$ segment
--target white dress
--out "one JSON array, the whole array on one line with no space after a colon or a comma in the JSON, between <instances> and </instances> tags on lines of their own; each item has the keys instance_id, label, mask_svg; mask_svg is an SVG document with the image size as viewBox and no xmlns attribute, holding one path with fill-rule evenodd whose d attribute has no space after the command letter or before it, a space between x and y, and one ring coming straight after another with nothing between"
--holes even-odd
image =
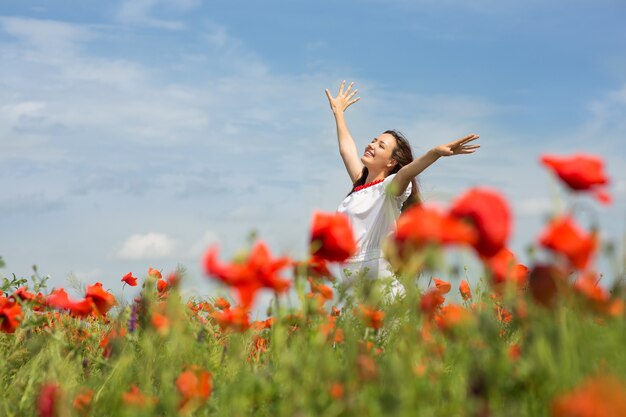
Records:
<instances>
[{"instance_id":1,"label":"white dress","mask_svg":"<svg viewBox=\"0 0 626 417\"><path fill-rule=\"evenodd\" d=\"M407 199L411 193L412 185L408 185L407 189L399 196L394 196L387 189L396 174L391 174L381 182L367 187L348 195L342 202L337 211L346 214L349 219L357 245L357 252L345 262L341 269L342 278L347 279L343 269L347 269L351 272L350 276L361 273L368 267L367 278L381 278L393 275L388 263L382 255L381 242L394 231L396 220L400 214L402 205Z\"/></svg>"}]
</instances>

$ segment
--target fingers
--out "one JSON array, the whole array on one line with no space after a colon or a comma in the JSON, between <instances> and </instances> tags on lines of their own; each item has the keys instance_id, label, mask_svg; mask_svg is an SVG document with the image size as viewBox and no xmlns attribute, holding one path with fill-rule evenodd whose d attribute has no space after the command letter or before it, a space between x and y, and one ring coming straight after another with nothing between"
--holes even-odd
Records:
<instances>
[{"instance_id":1,"label":"fingers","mask_svg":"<svg viewBox=\"0 0 626 417\"><path fill-rule=\"evenodd\" d=\"M360 100L360 97L357 97L357 98L353 100L348 102L346 106L346 108Z\"/></svg>"},{"instance_id":2,"label":"fingers","mask_svg":"<svg viewBox=\"0 0 626 417\"><path fill-rule=\"evenodd\" d=\"M338 96L342 95L343 93L343 89L345 85L345 80L342 80L342 81L339 88Z\"/></svg>"},{"instance_id":3,"label":"fingers","mask_svg":"<svg viewBox=\"0 0 626 417\"><path fill-rule=\"evenodd\" d=\"M462 146L471 141L478 139L480 136L475 134L471 134L467 136L450 143L449 146L454 148L455 147Z\"/></svg>"},{"instance_id":4,"label":"fingers","mask_svg":"<svg viewBox=\"0 0 626 417\"><path fill-rule=\"evenodd\" d=\"M332 98L330 91L327 89L325 89L325 92L327 97L329 101L333 99Z\"/></svg>"},{"instance_id":5,"label":"fingers","mask_svg":"<svg viewBox=\"0 0 626 417\"><path fill-rule=\"evenodd\" d=\"M356 94L358 91L358 89L355 89L347 98L347 100L351 100Z\"/></svg>"},{"instance_id":6,"label":"fingers","mask_svg":"<svg viewBox=\"0 0 626 417\"><path fill-rule=\"evenodd\" d=\"M480 136L476 134L471 134L465 137L466 138L461 139L461 143L463 144L474 140L478 139Z\"/></svg>"},{"instance_id":7,"label":"fingers","mask_svg":"<svg viewBox=\"0 0 626 417\"><path fill-rule=\"evenodd\" d=\"M455 150L455 154L469 154L474 153L479 147L480 149L480 145L465 145Z\"/></svg>"},{"instance_id":8,"label":"fingers","mask_svg":"<svg viewBox=\"0 0 626 417\"><path fill-rule=\"evenodd\" d=\"M348 95L354 84L354 82L351 82L348 86L348 87L345 92L345 93L343 94Z\"/></svg>"}]
</instances>

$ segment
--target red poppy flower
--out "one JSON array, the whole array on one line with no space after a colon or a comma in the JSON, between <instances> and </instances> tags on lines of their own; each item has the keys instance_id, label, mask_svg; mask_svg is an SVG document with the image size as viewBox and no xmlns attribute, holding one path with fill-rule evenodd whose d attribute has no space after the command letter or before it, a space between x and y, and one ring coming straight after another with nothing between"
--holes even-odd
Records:
<instances>
[{"instance_id":1,"label":"red poppy flower","mask_svg":"<svg viewBox=\"0 0 626 417\"><path fill-rule=\"evenodd\" d=\"M443 331L451 331L456 328L466 325L471 322L472 318L473 317L469 311L460 305L451 304L441 308L434 317L436 325Z\"/></svg>"},{"instance_id":2,"label":"red poppy flower","mask_svg":"<svg viewBox=\"0 0 626 417\"><path fill-rule=\"evenodd\" d=\"M87 287L85 297L87 299L91 299L95 306L97 311L100 315L105 316L109 309L116 305L117 303L114 296L110 293L104 290L101 283L99 281L95 284Z\"/></svg>"},{"instance_id":3,"label":"red poppy flower","mask_svg":"<svg viewBox=\"0 0 626 417\"><path fill-rule=\"evenodd\" d=\"M398 220L394 237L399 242L407 242L419 247L429 243L440 244L473 244L477 239L477 234L473 227L466 223L444 212L436 207L422 204L413 206L401 214Z\"/></svg>"},{"instance_id":4,"label":"red poppy flower","mask_svg":"<svg viewBox=\"0 0 626 417\"><path fill-rule=\"evenodd\" d=\"M94 393L92 389L87 388L83 388L76 396L73 401L73 407L82 415L86 415L89 410Z\"/></svg>"},{"instance_id":5,"label":"red poppy flower","mask_svg":"<svg viewBox=\"0 0 626 417\"><path fill-rule=\"evenodd\" d=\"M279 271L291 265L292 261L288 257L272 258L268 248L264 242L257 242L250 251L247 259L239 263L221 264L217 259L217 247L211 247L207 252L204 258L204 265L205 273L214 277L236 290L242 307L248 308L253 304L257 291L263 288L268 288L280 293L288 291L291 282L277 275Z\"/></svg>"},{"instance_id":6,"label":"red poppy flower","mask_svg":"<svg viewBox=\"0 0 626 417\"><path fill-rule=\"evenodd\" d=\"M216 321L219 326L224 330L231 329L241 332L245 332L251 325L249 319L249 314L248 310L240 307L234 307L234 308L221 311L215 311L210 314L211 318Z\"/></svg>"},{"instance_id":7,"label":"red poppy flower","mask_svg":"<svg viewBox=\"0 0 626 417\"><path fill-rule=\"evenodd\" d=\"M176 381L176 386L181 396L181 400L178 409L185 412L192 411L207 401L211 394L212 390L212 374L206 370L193 366L179 375Z\"/></svg>"},{"instance_id":8,"label":"red poppy flower","mask_svg":"<svg viewBox=\"0 0 626 417\"><path fill-rule=\"evenodd\" d=\"M130 272L124 276L121 280L123 282L130 286L137 286L137 278L133 276L132 277L132 272Z\"/></svg>"},{"instance_id":9,"label":"red poppy flower","mask_svg":"<svg viewBox=\"0 0 626 417\"><path fill-rule=\"evenodd\" d=\"M214 303L215 307L219 308L221 310L229 309L231 306L229 302L224 298L222 297L218 297L215 301Z\"/></svg>"},{"instance_id":10,"label":"red poppy flower","mask_svg":"<svg viewBox=\"0 0 626 417\"><path fill-rule=\"evenodd\" d=\"M505 199L496 191L485 188L474 188L461 195L453 204L451 210L451 214L459 218L471 220L478 232L478 238L474 246L478 253L484 256L492 256L505 246L509 237L512 225L512 221L509 207Z\"/></svg>"},{"instance_id":11,"label":"red poppy flower","mask_svg":"<svg viewBox=\"0 0 626 417\"><path fill-rule=\"evenodd\" d=\"M584 297L592 308L601 313L613 314L613 308L618 307L618 314L621 309L619 305L620 300L616 300L618 303L612 303L610 293L599 284L600 278L595 272L588 271L581 274L575 282L574 287L575 291Z\"/></svg>"},{"instance_id":12,"label":"red poppy flower","mask_svg":"<svg viewBox=\"0 0 626 417\"><path fill-rule=\"evenodd\" d=\"M168 291L169 287L167 280L159 279L157 281L157 290L160 295L162 295Z\"/></svg>"},{"instance_id":13,"label":"red poppy flower","mask_svg":"<svg viewBox=\"0 0 626 417\"><path fill-rule=\"evenodd\" d=\"M95 305L92 298L86 298L79 301L70 301L68 308L72 316L79 317L85 317L91 315L97 315L99 311Z\"/></svg>"},{"instance_id":14,"label":"red poppy flower","mask_svg":"<svg viewBox=\"0 0 626 417\"><path fill-rule=\"evenodd\" d=\"M318 283L314 280L310 278L308 280L311 288L311 292L319 294L325 299L323 300L329 301L333 299L333 289L328 286L321 284Z\"/></svg>"},{"instance_id":15,"label":"red poppy flower","mask_svg":"<svg viewBox=\"0 0 626 417\"><path fill-rule=\"evenodd\" d=\"M168 275L166 279L167 282L170 287L177 287L180 283L181 278L181 274L176 271L169 274Z\"/></svg>"},{"instance_id":16,"label":"red poppy flower","mask_svg":"<svg viewBox=\"0 0 626 417\"><path fill-rule=\"evenodd\" d=\"M40 389L37 401L37 408L39 417L57 417L57 408L61 394L61 390L59 386L55 383L49 383L44 384Z\"/></svg>"},{"instance_id":17,"label":"red poppy flower","mask_svg":"<svg viewBox=\"0 0 626 417\"><path fill-rule=\"evenodd\" d=\"M70 303L68 294L66 292L62 287L58 289L54 289L46 298L46 304L51 307L61 309L67 309Z\"/></svg>"},{"instance_id":18,"label":"red poppy flower","mask_svg":"<svg viewBox=\"0 0 626 417\"><path fill-rule=\"evenodd\" d=\"M626 386L622 381L611 375L598 375L589 378L571 391L555 398L552 404L551 413L551 417L605 417L626 416Z\"/></svg>"},{"instance_id":19,"label":"red poppy flower","mask_svg":"<svg viewBox=\"0 0 626 417\"><path fill-rule=\"evenodd\" d=\"M128 405L142 408L146 406L150 406L158 402L157 398L145 395L140 390L135 384L132 384L129 391L122 393L122 399L125 404Z\"/></svg>"},{"instance_id":20,"label":"red poppy flower","mask_svg":"<svg viewBox=\"0 0 626 417\"><path fill-rule=\"evenodd\" d=\"M361 305L359 309L360 310L360 314L363 319L366 323L367 326L372 328L376 330L380 329L383 325L384 311L374 309Z\"/></svg>"},{"instance_id":21,"label":"red poppy flower","mask_svg":"<svg viewBox=\"0 0 626 417\"><path fill-rule=\"evenodd\" d=\"M340 399L344 396L345 388L344 390L344 385L338 382L334 382L336 383L332 383L329 389L329 393L331 397L332 398L336 400Z\"/></svg>"},{"instance_id":22,"label":"red poppy flower","mask_svg":"<svg viewBox=\"0 0 626 417\"><path fill-rule=\"evenodd\" d=\"M541 157L541 162L550 169L571 189L575 191L593 191L601 202L606 203L610 202L610 196L604 191L598 190L598 186L602 186L608 184L609 180L604 171L602 159L593 155L583 154L575 154L569 157L563 157L551 155L545 155Z\"/></svg>"},{"instance_id":23,"label":"red poppy flower","mask_svg":"<svg viewBox=\"0 0 626 417\"><path fill-rule=\"evenodd\" d=\"M469 284L466 280L462 280L459 286L459 290L463 299L468 300L472 298L471 288L470 288Z\"/></svg>"},{"instance_id":24,"label":"red poppy flower","mask_svg":"<svg viewBox=\"0 0 626 417\"><path fill-rule=\"evenodd\" d=\"M160 271L151 267L149 267L148 274L150 276L152 276L158 279L162 279L162 275Z\"/></svg>"},{"instance_id":25,"label":"red poppy flower","mask_svg":"<svg viewBox=\"0 0 626 417\"><path fill-rule=\"evenodd\" d=\"M422 311L430 316L434 315L434 314L445 301L445 299L441 293L437 288L432 288L422 295L420 302L420 308Z\"/></svg>"},{"instance_id":26,"label":"red poppy flower","mask_svg":"<svg viewBox=\"0 0 626 417\"><path fill-rule=\"evenodd\" d=\"M511 345L510 345L508 350L507 352L508 356L512 361L516 361L517 360L521 357L522 353L522 352L521 348L519 344L513 344Z\"/></svg>"},{"instance_id":27,"label":"red poppy flower","mask_svg":"<svg viewBox=\"0 0 626 417\"><path fill-rule=\"evenodd\" d=\"M329 213L315 212L314 214L310 240L311 244L311 253L316 257L335 262L343 262L353 254L357 248L348 218L343 213Z\"/></svg>"},{"instance_id":28,"label":"red poppy flower","mask_svg":"<svg viewBox=\"0 0 626 417\"><path fill-rule=\"evenodd\" d=\"M496 318L502 323L509 323L511 322L513 317L511 313L503 307L497 304L496 304L494 308L495 314L496 314Z\"/></svg>"},{"instance_id":29,"label":"red poppy flower","mask_svg":"<svg viewBox=\"0 0 626 417\"><path fill-rule=\"evenodd\" d=\"M311 256L309 260L298 262L294 262L294 275L305 275L308 277L328 279L329 281L334 282L335 278L330 271L326 260L315 256Z\"/></svg>"},{"instance_id":30,"label":"red poppy flower","mask_svg":"<svg viewBox=\"0 0 626 417\"><path fill-rule=\"evenodd\" d=\"M586 233L578 227L570 216L566 215L552 220L542 234L539 239L541 245L558 253L566 257L573 266L579 269L585 269L593 256L597 246L597 240L595 235Z\"/></svg>"},{"instance_id":31,"label":"red poppy flower","mask_svg":"<svg viewBox=\"0 0 626 417\"><path fill-rule=\"evenodd\" d=\"M0 295L0 331L7 333L14 333L17 328L22 317L22 313L21 306L11 299Z\"/></svg>"},{"instance_id":32,"label":"red poppy flower","mask_svg":"<svg viewBox=\"0 0 626 417\"><path fill-rule=\"evenodd\" d=\"M372 381L377 379L379 374L378 367L377 363L372 357L367 354L359 354L357 358L357 365L358 373L360 380L365 381Z\"/></svg>"},{"instance_id":33,"label":"red poppy flower","mask_svg":"<svg viewBox=\"0 0 626 417\"><path fill-rule=\"evenodd\" d=\"M14 292L13 296L19 298L22 300L26 300L31 301L36 300L37 296L34 294L28 291L27 287L20 287Z\"/></svg>"},{"instance_id":34,"label":"red poppy flower","mask_svg":"<svg viewBox=\"0 0 626 417\"><path fill-rule=\"evenodd\" d=\"M159 334L164 335L168 333L170 328L170 320L167 315L154 311L152 314L151 321L152 326Z\"/></svg>"},{"instance_id":35,"label":"red poppy flower","mask_svg":"<svg viewBox=\"0 0 626 417\"><path fill-rule=\"evenodd\" d=\"M450 283L443 280L441 280L437 278L433 278L434 283L436 288L439 290L442 295L448 293L451 289L451 285Z\"/></svg>"},{"instance_id":36,"label":"red poppy flower","mask_svg":"<svg viewBox=\"0 0 626 417\"><path fill-rule=\"evenodd\" d=\"M493 284L498 285L507 282L512 282L521 287L526 284L528 273L528 269L525 265L518 263L513 252L506 248L502 248L497 253L490 257L483 257L483 261L491 273Z\"/></svg>"},{"instance_id":37,"label":"red poppy flower","mask_svg":"<svg viewBox=\"0 0 626 417\"><path fill-rule=\"evenodd\" d=\"M63 288L59 288L52 291L45 299L45 304L53 308L65 310L69 310L73 316L84 317L92 314L95 307L91 298L86 298L80 301L71 300L66 292Z\"/></svg>"},{"instance_id":38,"label":"red poppy flower","mask_svg":"<svg viewBox=\"0 0 626 417\"><path fill-rule=\"evenodd\" d=\"M268 318L269 319L259 321L255 321L251 323L250 322L250 326L253 330L258 331L269 329L272 327L276 320L276 319L272 317Z\"/></svg>"}]
</instances>

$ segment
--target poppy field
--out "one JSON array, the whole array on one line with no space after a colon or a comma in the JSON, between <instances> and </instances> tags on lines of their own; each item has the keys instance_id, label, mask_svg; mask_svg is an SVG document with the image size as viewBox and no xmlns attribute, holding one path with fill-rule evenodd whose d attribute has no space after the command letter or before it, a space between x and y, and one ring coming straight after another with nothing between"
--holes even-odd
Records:
<instances>
[{"instance_id":1,"label":"poppy field","mask_svg":"<svg viewBox=\"0 0 626 417\"><path fill-rule=\"evenodd\" d=\"M356 248L347 219L336 213L314 213L311 225L309 258L300 260L274 255L262 239L231 260L221 258L218 246L208 248L202 260L207 279L216 280L233 295L227 298L209 294L188 299L181 296L185 270L162 272L154 266L120 277L119 285L142 289L133 301L118 299L100 283L91 283L75 295L63 288L48 288L44 279L4 278L0 288L0 416L291 416L578 416L626 416L626 286L623 259L617 271L599 271L597 265L602 252L602 232L592 225L583 227L574 205L553 215L532 243L536 256L525 266L508 247L513 218L508 203L497 190L479 187L467 190L444 208L426 203L405 210L383 248L396 277L371 281L355 275L343 281L332 273ZM561 181L563 194L571 201L591 195L599 204L611 204L602 159L581 154L566 157L545 155L540 162ZM477 261L478 270L448 263L449 253L464 253ZM268 306L257 306L260 290L276 293ZM261 320L252 316L260 308L267 312Z\"/></svg>"}]
</instances>

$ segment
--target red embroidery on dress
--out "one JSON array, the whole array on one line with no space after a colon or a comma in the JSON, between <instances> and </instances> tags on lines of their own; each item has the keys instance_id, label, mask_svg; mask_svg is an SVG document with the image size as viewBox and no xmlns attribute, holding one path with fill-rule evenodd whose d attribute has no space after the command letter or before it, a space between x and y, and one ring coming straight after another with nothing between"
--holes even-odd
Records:
<instances>
[{"instance_id":1,"label":"red embroidery on dress","mask_svg":"<svg viewBox=\"0 0 626 417\"><path fill-rule=\"evenodd\" d=\"M369 183L358 186L354 188L354 192L356 192L369 187L375 185L384 181L384 178Z\"/></svg>"}]
</instances>

